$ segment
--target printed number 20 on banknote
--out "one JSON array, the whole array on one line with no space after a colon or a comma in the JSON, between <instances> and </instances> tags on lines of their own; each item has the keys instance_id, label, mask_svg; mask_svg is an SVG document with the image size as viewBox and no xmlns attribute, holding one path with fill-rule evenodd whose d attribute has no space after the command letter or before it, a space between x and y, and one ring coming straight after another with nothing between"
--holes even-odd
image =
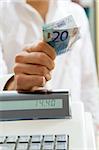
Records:
<instances>
[{"instance_id":1,"label":"printed number 20 on banknote","mask_svg":"<svg viewBox=\"0 0 99 150\"><path fill-rule=\"evenodd\" d=\"M67 17L58 21L54 22L50 24L47 24L43 26L43 35L44 41L45 41L50 45L55 48L57 55L63 54L64 53L68 51L69 51L73 44L74 43L78 40L80 36L79 35L79 29L76 24L72 16L71 15Z\"/></svg>"}]
</instances>

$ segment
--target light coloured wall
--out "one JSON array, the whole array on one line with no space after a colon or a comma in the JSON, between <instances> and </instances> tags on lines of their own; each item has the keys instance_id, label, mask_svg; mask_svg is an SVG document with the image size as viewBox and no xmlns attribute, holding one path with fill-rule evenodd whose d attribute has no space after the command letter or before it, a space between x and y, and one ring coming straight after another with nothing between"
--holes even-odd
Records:
<instances>
[{"instance_id":1,"label":"light coloured wall","mask_svg":"<svg viewBox=\"0 0 99 150\"><path fill-rule=\"evenodd\" d=\"M96 48L97 56L96 54L97 58L97 62L98 74L98 78L99 76L99 0L96 0Z\"/></svg>"},{"instance_id":2,"label":"light coloured wall","mask_svg":"<svg viewBox=\"0 0 99 150\"><path fill-rule=\"evenodd\" d=\"M98 75L99 78L99 0L97 0L95 1L96 5L96 52L97 56L96 54L97 59L97 63ZM98 129L97 138L97 150L99 150L99 131Z\"/></svg>"},{"instance_id":3,"label":"light coloured wall","mask_svg":"<svg viewBox=\"0 0 99 150\"><path fill-rule=\"evenodd\" d=\"M94 51L96 46L95 45L95 9L94 4L90 7L90 11L89 18L90 28L92 39L93 44L94 48ZM96 51L95 52L96 54Z\"/></svg>"}]
</instances>

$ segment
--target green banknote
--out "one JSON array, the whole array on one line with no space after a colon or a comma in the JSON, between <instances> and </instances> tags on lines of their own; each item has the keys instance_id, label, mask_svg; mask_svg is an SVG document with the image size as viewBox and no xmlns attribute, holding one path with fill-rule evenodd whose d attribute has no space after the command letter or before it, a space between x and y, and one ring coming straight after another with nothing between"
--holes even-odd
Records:
<instances>
[{"instance_id":1,"label":"green banknote","mask_svg":"<svg viewBox=\"0 0 99 150\"><path fill-rule=\"evenodd\" d=\"M79 31L79 27L77 27L77 26L72 15L71 15L67 17L57 21L49 24L45 24L43 27L43 37L44 41L48 43L50 45L55 48L57 55L58 55L62 54L70 50L72 46L80 37Z\"/></svg>"}]
</instances>

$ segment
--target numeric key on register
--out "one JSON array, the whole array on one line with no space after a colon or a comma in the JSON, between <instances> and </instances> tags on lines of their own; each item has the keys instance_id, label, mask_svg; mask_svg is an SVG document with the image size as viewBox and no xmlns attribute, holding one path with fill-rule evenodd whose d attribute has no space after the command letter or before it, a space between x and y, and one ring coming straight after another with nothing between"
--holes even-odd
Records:
<instances>
[{"instance_id":1,"label":"numeric key on register","mask_svg":"<svg viewBox=\"0 0 99 150\"><path fill-rule=\"evenodd\" d=\"M15 144L0 144L0 150L15 150Z\"/></svg>"},{"instance_id":2,"label":"numeric key on register","mask_svg":"<svg viewBox=\"0 0 99 150\"><path fill-rule=\"evenodd\" d=\"M54 141L55 137L54 135L44 135L44 142L53 142Z\"/></svg>"},{"instance_id":3,"label":"numeric key on register","mask_svg":"<svg viewBox=\"0 0 99 150\"><path fill-rule=\"evenodd\" d=\"M0 143L4 143L4 142L6 138L5 136L0 136Z\"/></svg>"},{"instance_id":4,"label":"numeric key on register","mask_svg":"<svg viewBox=\"0 0 99 150\"><path fill-rule=\"evenodd\" d=\"M43 150L54 150L54 142L46 142L44 143L43 144Z\"/></svg>"},{"instance_id":5,"label":"numeric key on register","mask_svg":"<svg viewBox=\"0 0 99 150\"><path fill-rule=\"evenodd\" d=\"M33 143L40 143L41 142L43 137L41 136L43 135L33 135L31 141Z\"/></svg>"},{"instance_id":6,"label":"numeric key on register","mask_svg":"<svg viewBox=\"0 0 99 150\"><path fill-rule=\"evenodd\" d=\"M16 150L27 150L28 146L28 143L18 143L17 148Z\"/></svg>"},{"instance_id":7,"label":"numeric key on register","mask_svg":"<svg viewBox=\"0 0 99 150\"><path fill-rule=\"evenodd\" d=\"M30 136L20 136L19 141L19 143L28 143L30 138Z\"/></svg>"},{"instance_id":8,"label":"numeric key on register","mask_svg":"<svg viewBox=\"0 0 99 150\"><path fill-rule=\"evenodd\" d=\"M41 143L31 143L30 146L29 150L41 150Z\"/></svg>"},{"instance_id":9,"label":"numeric key on register","mask_svg":"<svg viewBox=\"0 0 99 150\"><path fill-rule=\"evenodd\" d=\"M8 136L6 140L6 143L16 143L17 142L17 138L19 137L15 136Z\"/></svg>"},{"instance_id":10,"label":"numeric key on register","mask_svg":"<svg viewBox=\"0 0 99 150\"><path fill-rule=\"evenodd\" d=\"M63 134L61 135L56 135L56 141L59 142L67 142L67 135Z\"/></svg>"},{"instance_id":11,"label":"numeric key on register","mask_svg":"<svg viewBox=\"0 0 99 150\"><path fill-rule=\"evenodd\" d=\"M68 150L67 147L67 143L65 142L57 142L56 145L56 150Z\"/></svg>"}]
</instances>

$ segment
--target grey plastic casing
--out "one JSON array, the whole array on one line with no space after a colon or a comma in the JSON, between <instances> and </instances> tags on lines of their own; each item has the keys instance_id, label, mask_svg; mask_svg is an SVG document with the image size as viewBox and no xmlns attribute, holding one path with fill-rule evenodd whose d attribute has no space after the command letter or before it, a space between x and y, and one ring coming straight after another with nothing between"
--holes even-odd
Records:
<instances>
[{"instance_id":1,"label":"grey plastic casing","mask_svg":"<svg viewBox=\"0 0 99 150\"><path fill-rule=\"evenodd\" d=\"M0 102L4 103L4 101L10 102L13 101L19 101L23 100L25 101L32 100L49 99L62 99L63 101L63 108L55 109L38 109L18 110L5 110L1 111L0 109L0 121L17 120L22 120L45 119L62 119L64 118L69 119L73 116L71 114L70 99L70 95L69 91L43 91L39 91L31 93L27 92L26 93L22 92L18 92L15 91L11 92L0 92Z\"/></svg>"}]
</instances>

